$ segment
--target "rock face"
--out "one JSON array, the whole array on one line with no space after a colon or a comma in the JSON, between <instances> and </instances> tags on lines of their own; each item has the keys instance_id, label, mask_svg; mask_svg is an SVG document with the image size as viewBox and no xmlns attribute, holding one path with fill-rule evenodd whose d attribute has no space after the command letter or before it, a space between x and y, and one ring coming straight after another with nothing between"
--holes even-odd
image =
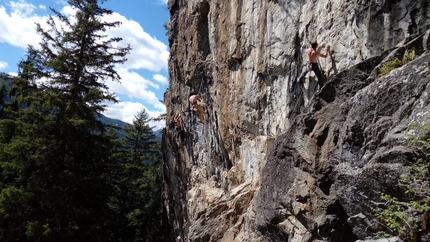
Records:
<instances>
[{"instance_id":1,"label":"rock face","mask_svg":"<svg viewBox=\"0 0 430 242\"><path fill-rule=\"evenodd\" d=\"M380 227L372 210L381 192L394 195L404 192L398 183L399 176L406 171L405 164L410 161L410 150L405 137L412 123L429 121L430 115L430 30L430 5L428 0L378 1L329 1L275 0L245 1L169 0L168 5L171 15L167 25L171 53L169 63L170 84L164 99L167 109L167 123L163 141L165 190L164 194L166 213L170 228L169 239L174 241L371 241L380 238ZM317 40L321 46L331 45L330 56L318 62L328 79L320 93L314 95L316 83L313 74L309 74L303 85L294 83L306 60L305 50L310 40ZM377 77L381 64L412 49L416 50L416 59L382 77ZM191 108L187 98L192 89L202 96L207 112L202 123ZM171 122L178 112L181 116L184 139L180 143Z\"/></svg>"}]
</instances>

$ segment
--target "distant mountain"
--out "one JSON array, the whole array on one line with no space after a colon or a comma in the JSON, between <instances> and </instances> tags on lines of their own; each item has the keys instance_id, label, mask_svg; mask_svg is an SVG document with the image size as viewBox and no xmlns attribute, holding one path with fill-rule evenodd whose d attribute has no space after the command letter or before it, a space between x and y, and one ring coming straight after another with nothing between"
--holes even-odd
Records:
<instances>
[{"instance_id":1,"label":"distant mountain","mask_svg":"<svg viewBox=\"0 0 430 242\"><path fill-rule=\"evenodd\" d=\"M104 115L100 115L99 120L103 122L104 124L109 125L115 127L121 128L125 127L128 123L122 121L117 119L113 119L105 116ZM0 84L4 81L8 86L11 81L12 80L5 75L4 76L0 76ZM162 136L162 129L158 129L160 130L154 130L154 132L156 136L156 141L160 141ZM8 97L5 97L5 98L6 103L7 102L12 100ZM122 136L122 134L119 135Z\"/></svg>"},{"instance_id":2,"label":"distant mountain","mask_svg":"<svg viewBox=\"0 0 430 242\"><path fill-rule=\"evenodd\" d=\"M131 125L130 124L117 119L113 119L105 116L104 115L100 115L99 120L101 121L105 124L110 125L116 127L122 128L126 126L127 124Z\"/></svg>"},{"instance_id":3,"label":"distant mountain","mask_svg":"<svg viewBox=\"0 0 430 242\"><path fill-rule=\"evenodd\" d=\"M159 129L155 131L154 132L156 136L156 140L159 141L162 139L162 135L163 129Z\"/></svg>"},{"instance_id":4,"label":"distant mountain","mask_svg":"<svg viewBox=\"0 0 430 242\"><path fill-rule=\"evenodd\" d=\"M121 121L122 120L114 119L110 118L103 115L100 115L99 121L100 120L105 124L115 127L122 128L126 126L127 124L130 125L129 123ZM156 141L160 141L162 137L162 130L164 129L160 129L156 130L153 130L156 136Z\"/></svg>"}]
</instances>

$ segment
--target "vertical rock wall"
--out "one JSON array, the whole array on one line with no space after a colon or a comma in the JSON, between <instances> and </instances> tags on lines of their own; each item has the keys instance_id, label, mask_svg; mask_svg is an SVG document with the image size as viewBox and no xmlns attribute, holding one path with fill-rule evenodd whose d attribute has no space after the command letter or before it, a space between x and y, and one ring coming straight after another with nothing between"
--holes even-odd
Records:
<instances>
[{"instance_id":1,"label":"vertical rock wall","mask_svg":"<svg viewBox=\"0 0 430 242\"><path fill-rule=\"evenodd\" d=\"M341 149L339 141L349 136L344 133L355 132L352 125L365 121L352 119L359 113L348 113L350 98L367 99L373 89L366 89L376 78L368 79L374 69L394 47L428 30L430 25L429 0L407 1L357 0L353 1L251 0L169 0L170 17L168 27L170 49L169 70L169 88L165 94L167 113L166 133L163 137L165 189L164 194L166 211L171 231L170 240L181 241L309 241L345 234L342 241L349 241L366 236L345 221L358 212L344 207L336 190L343 189L348 180L336 181L330 177L339 166L334 153L341 155L345 167L370 161L352 151L361 148L351 145L351 153ZM309 74L303 86L291 84L299 74L306 59L305 50L311 40L317 40L321 46L332 45L329 58L319 60L321 67L331 80L319 97L314 97L315 83L313 74ZM190 90L196 90L203 98L207 112L204 122L200 122L187 101ZM182 127L185 133L185 141L177 142L175 129L170 124L177 113L181 113ZM421 38L419 43L422 53L429 47ZM429 87L418 81L417 86L425 90ZM338 140L326 145L327 137ZM338 120L333 128L329 125L332 120ZM357 85L342 84L352 82Z\"/></svg>"}]
</instances>

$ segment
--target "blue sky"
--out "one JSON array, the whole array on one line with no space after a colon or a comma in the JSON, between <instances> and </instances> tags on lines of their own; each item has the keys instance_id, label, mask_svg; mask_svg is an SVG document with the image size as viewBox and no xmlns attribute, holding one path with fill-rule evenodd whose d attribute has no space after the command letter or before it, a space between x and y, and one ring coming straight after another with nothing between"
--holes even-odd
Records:
<instances>
[{"instance_id":1,"label":"blue sky","mask_svg":"<svg viewBox=\"0 0 430 242\"><path fill-rule=\"evenodd\" d=\"M105 115L109 117L131 123L137 112L145 109L151 117L156 117L160 114L165 112L165 106L160 101L168 85L168 79L167 64L169 52L166 31L163 25L168 22L169 13L167 9L167 0L108 0L100 6L113 10L114 14L107 17L111 21L118 21L123 22L119 28L109 30L107 33L109 37L123 37L122 45L130 44L132 50L127 57L128 61L122 65L117 67L117 71L122 77L121 84L108 81L109 89L116 93L121 101L117 104L109 103ZM35 30L35 22L39 23L44 27L48 15L53 15L49 7L53 8L72 18L74 11L65 0L0 0L0 72L16 74L18 62L25 57L26 49L29 44L37 47L40 39ZM164 126L164 122L150 124L159 128Z\"/></svg>"}]
</instances>

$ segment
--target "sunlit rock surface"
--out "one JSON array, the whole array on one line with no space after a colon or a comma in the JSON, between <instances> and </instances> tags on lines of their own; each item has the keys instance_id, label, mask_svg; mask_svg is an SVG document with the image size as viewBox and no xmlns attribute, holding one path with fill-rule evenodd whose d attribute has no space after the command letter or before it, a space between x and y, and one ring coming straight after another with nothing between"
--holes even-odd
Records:
<instances>
[{"instance_id":1,"label":"sunlit rock surface","mask_svg":"<svg viewBox=\"0 0 430 242\"><path fill-rule=\"evenodd\" d=\"M410 153L406 143L406 134L412 122L424 122L430 118L429 98L430 82L429 30L430 22L429 1L267 1L214 1L170 0L168 6L171 15L167 25L171 53L169 61L169 86L164 99L167 109L167 123L163 141L165 190L164 194L166 213L172 241L376 241L383 237L371 209L380 192L393 193L403 192L397 182ZM329 43L331 49L329 57L318 62L328 79L320 94L315 95L316 82L313 73L308 75L303 85L294 85L294 81L300 73L306 60L305 50L311 40L317 40L322 48ZM377 77L380 64L413 48L416 52L416 59L382 77ZM203 98L207 112L204 122L200 123L197 114L192 111L187 97L191 90L197 91ZM182 127L186 133L184 142L177 142L171 122L177 113L182 113ZM389 241L400 241L395 236Z\"/></svg>"}]
</instances>

